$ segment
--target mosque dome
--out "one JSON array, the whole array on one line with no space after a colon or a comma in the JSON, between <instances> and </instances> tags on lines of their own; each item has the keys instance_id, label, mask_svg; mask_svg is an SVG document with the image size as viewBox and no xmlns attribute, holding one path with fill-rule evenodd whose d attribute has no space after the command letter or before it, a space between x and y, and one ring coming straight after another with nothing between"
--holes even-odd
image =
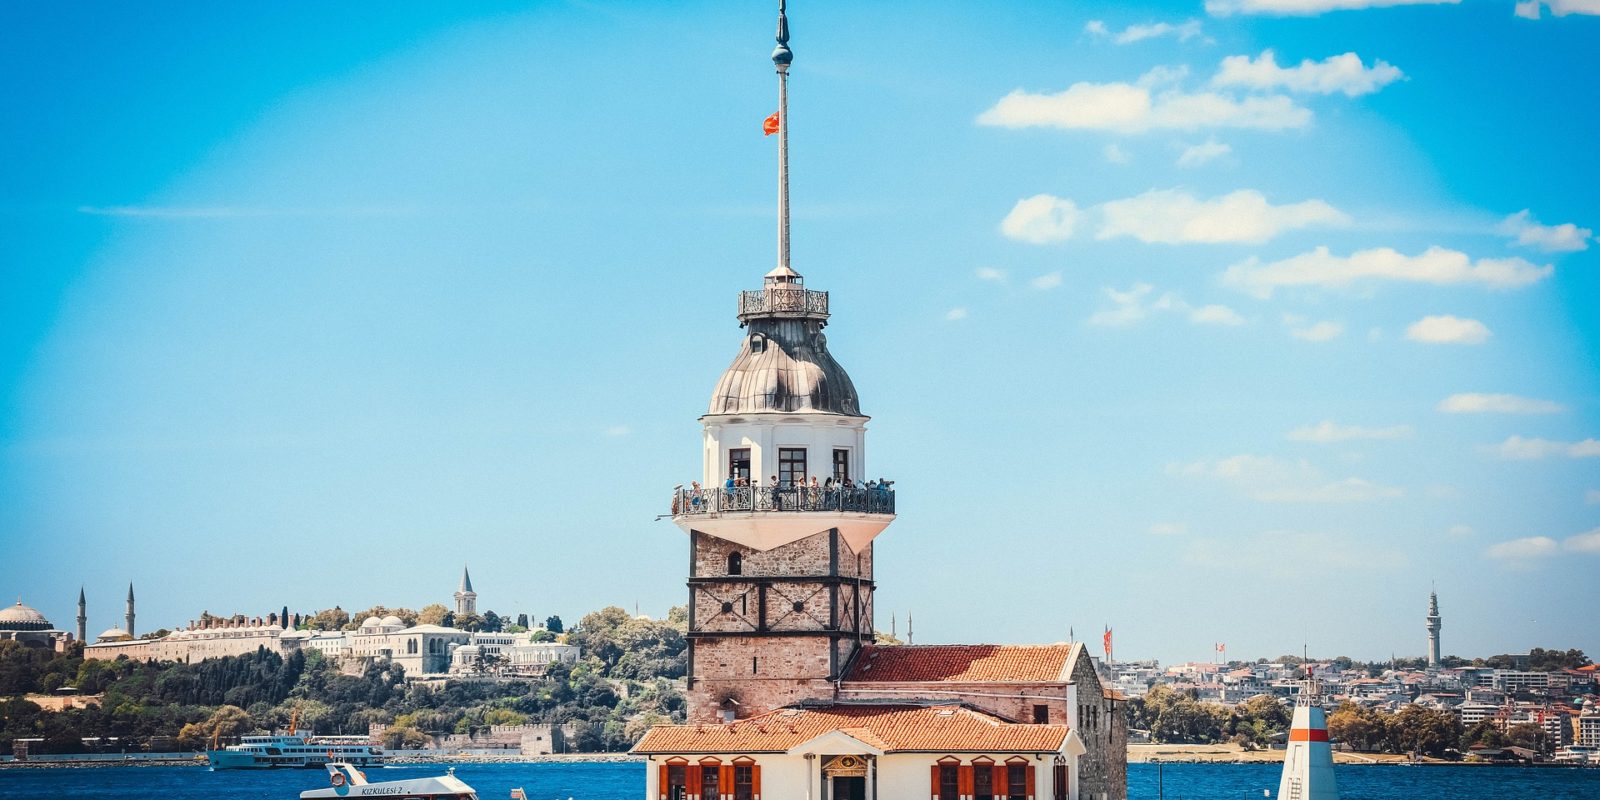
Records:
<instances>
[{"instance_id":1,"label":"mosque dome","mask_svg":"<svg viewBox=\"0 0 1600 800\"><path fill-rule=\"evenodd\" d=\"M27 630L50 630L53 626L40 612L33 608L25 605L19 599L15 605L0 610L0 630L22 631Z\"/></svg>"},{"instance_id":2,"label":"mosque dome","mask_svg":"<svg viewBox=\"0 0 1600 800\"><path fill-rule=\"evenodd\" d=\"M97 638L97 642L109 642L127 640L132 638L131 634L127 631L118 627L114 627L106 630L99 634Z\"/></svg>"},{"instance_id":3,"label":"mosque dome","mask_svg":"<svg viewBox=\"0 0 1600 800\"><path fill-rule=\"evenodd\" d=\"M362 622L361 627L366 628L380 627L383 623L377 616L370 616Z\"/></svg>"},{"instance_id":4,"label":"mosque dome","mask_svg":"<svg viewBox=\"0 0 1600 800\"><path fill-rule=\"evenodd\" d=\"M385 627L404 627L405 623L398 616L390 615L383 618L380 624Z\"/></svg>"},{"instance_id":5,"label":"mosque dome","mask_svg":"<svg viewBox=\"0 0 1600 800\"><path fill-rule=\"evenodd\" d=\"M737 356L718 381L709 405L709 414L790 413L803 412L861 416L857 394L850 377L827 350L827 340L822 331L828 317L828 293L804 289L802 277L786 267L779 267L766 276L764 290L741 293L739 319L748 329Z\"/></svg>"}]
</instances>

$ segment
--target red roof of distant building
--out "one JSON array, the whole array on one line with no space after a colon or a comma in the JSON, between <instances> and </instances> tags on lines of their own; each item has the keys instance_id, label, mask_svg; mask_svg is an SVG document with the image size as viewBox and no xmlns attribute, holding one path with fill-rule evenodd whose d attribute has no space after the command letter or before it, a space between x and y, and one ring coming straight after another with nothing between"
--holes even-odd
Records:
<instances>
[{"instance_id":1,"label":"red roof of distant building","mask_svg":"<svg viewBox=\"0 0 1600 800\"><path fill-rule=\"evenodd\" d=\"M1068 734L1068 726L1009 723L994 716L960 706L839 705L812 709L782 709L731 723L702 725L662 725L651 728L631 752L642 754L672 755L784 752L813 739L837 730L884 751L993 752L1039 753L1060 751Z\"/></svg>"},{"instance_id":2,"label":"red roof of distant building","mask_svg":"<svg viewBox=\"0 0 1600 800\"><path fill-rule=\"evenodd\" d=\"M862 649L845 680L881 682L995 682L1044 683L1065 681L1073 644L1052 644L1048 645L931 645L911 646L869 645Z\"/></svg>"}]
</instances>

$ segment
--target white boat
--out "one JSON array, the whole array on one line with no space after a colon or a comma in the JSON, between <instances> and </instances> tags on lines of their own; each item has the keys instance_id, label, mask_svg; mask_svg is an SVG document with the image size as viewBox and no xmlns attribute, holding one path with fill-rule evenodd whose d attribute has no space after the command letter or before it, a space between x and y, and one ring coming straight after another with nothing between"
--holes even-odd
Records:
<instances>
[{"instance_id":1,"label":"white boat","mask_svg":"<svg viewBox=\"0 0 1600 800\"><path fill-rule=\"evenodd\" d=\"M316 800L323 798L390 797L425 798L429 800L478 800L475 790L454 776L454 768L450 768L444 776L412 778L374 783L368 781L364 773L349 763L331 763L327 765L330 787L305 791L300 794L301 800Z\"/></svg>"},{"instance_id":2,"label":"white boat","mask_svg":"<svg viewBox=\"0 0 1600 800\"><path fill-rule=\"evenodd\" d=\"M350 763L360 767L383 766L384 755L382 749L363 737L304 737L294 734L244 736L239 744L205 751L211 769L318 768L334 762Z\"/></svg>"}]
</instances>

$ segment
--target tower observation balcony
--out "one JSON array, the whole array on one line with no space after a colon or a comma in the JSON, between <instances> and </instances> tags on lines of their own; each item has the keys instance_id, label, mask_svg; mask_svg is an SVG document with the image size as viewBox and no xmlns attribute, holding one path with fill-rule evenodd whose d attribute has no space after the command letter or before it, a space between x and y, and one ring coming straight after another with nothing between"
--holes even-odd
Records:
<instances>
[{"instance_id":1,"label":"tower observation balcony","mask_svg":"<svg viewBox=\"0 0 1600 800\"><path fill-rule=\"evenodd\" d=\"M895 492L890 482L877 484L828 488L755 486L725 488L675 489L670 510L674 523L685 531L700 531L763 551L835 528L858 553L895 519Z\"/></svg>"},{"instance_id":2,"label":"tower observation balcony","mask_svg":"<svg viewBox=\"0 0 1600 800\"><path fill-rule=\"evenodd\" d=\"M826 320L829 315L829 298L827 292L810 290L796 287L790 288L793 284L777 284L761 290L740 292L738 318L742 324L756 317L777 317Z\"/></svg>"}]
</instances>

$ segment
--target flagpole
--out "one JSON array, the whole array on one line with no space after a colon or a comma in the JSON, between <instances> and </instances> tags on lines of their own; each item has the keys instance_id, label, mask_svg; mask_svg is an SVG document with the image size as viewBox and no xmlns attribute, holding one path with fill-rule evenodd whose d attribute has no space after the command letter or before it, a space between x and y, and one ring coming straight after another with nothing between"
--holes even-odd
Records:
<instances>
[{"instance_id":1,"label":"flagpole","mask_svg":"<svg viewBox=\"0 0 1600 800\"><path fill-rule=\"evenodd\" d=\"M776 39L777 45L772 55L778 76L779 102L778 115L779 190L778 205L779 228L778 267L785 270L790 269L790 227L788 149L787 72L793 57L788 45L789 33L785 10L785 0L779 0L779 13Z\"/></svg>"}]
</instances>

